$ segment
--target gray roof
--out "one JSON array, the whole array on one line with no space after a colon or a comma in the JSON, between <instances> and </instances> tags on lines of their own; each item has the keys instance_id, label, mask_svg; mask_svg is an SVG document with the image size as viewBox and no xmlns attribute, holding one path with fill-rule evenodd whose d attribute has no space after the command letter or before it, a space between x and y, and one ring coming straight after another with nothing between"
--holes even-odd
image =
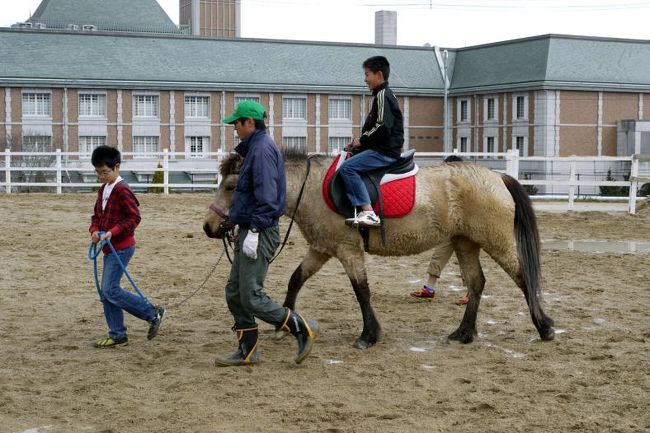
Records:
<instances>
[{"instance_id":1,"label":"gray roof","mask_svg":"<svg viewBox=\"0 0 650 433\"><path fill-rule=\"evenodd\" d=\"M88 25L95 25L99 30L147 32L160 33L180 33L179 29L160 6L156 0L43 0L28 21L32 23L44 23L49 28L66 28L70 24L75 24L79 26Z\"/></svg>"},{"instance_id":2,"label":"gray roof","mask_svg":"<svg viewBox=\"0 0 650 433\"><path fill-rule=\"evenodd\" d=\"M650 41L556 35L546 35L460 49L457 50L451 87L451 91L455 94L523 89L614 89L626 91L647 91L650 87Z\"/></svg>"},{"instance_id":3,"label":"gray roof","mask_svg":"<svg viewBox=\"0 0 650 433\"><path fill-rule=\"evenodd\" d=\"M316 91L354 93L365 90L361 63L372 55L385 55L391 62L390 86L399 94L442 95L443 83L432 48L340 44L240 39L212 39L177 36L151 36L127 34L83 33L43 30L0 29L0 85L19 86L123 87L131 88L186 89L276 90L306 92Z\"/></svg>"}]
</instances>

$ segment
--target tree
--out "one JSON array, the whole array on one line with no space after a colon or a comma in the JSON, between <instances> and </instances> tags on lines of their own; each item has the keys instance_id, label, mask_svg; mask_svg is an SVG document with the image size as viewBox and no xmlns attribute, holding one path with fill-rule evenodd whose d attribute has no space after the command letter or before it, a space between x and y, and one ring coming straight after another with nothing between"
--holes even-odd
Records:
<instances>
[{"instance_id":1,"label":"tree","mask_svg":"<svg viewBox=\"0 0 650 433\"><path fill-rule=\"evenodd\" d=\"M162 168L162 166L159 162L153 176L151 183L154 184L162 184L164 181L164 174ZM151 186L153 187L148 187L147 192L152 193L161 193L165 190L164 189L163 187L157 187Z\"/></svg>"}]
</instances>

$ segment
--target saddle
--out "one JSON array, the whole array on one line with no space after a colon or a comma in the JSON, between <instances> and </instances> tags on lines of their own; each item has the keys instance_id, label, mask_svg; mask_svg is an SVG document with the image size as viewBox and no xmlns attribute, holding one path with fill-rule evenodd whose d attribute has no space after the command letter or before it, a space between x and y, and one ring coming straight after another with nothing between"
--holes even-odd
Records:
<instances>
[{"instance_id":1,"label":"saddle","mask_svg":"<svg viewBox=\"0 0 650 433\"><path fill-rule=\"evenodd\" d=\"M406 216L412 211L415 200L415 176L419 168L413 158L416 150L410 150L403 153L398 160L389 166L363 174L362 179L368 191L374 211L382 218L396 218ZM337 169L351 155L346 152L341 152L335 159L328 170L322 185L323 198L331 210L347 218L354 217L355 210L346 194L344 182Z\"/></svg>"}]
</instances>

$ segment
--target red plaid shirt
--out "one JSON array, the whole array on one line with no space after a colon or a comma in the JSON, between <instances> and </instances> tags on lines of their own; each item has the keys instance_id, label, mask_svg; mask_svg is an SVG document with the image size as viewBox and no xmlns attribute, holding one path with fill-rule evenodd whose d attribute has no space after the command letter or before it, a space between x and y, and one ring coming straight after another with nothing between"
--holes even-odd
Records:
<instances>
[{"instance_id":1,"label":"red plaid shirt","mask_svg":"<svg viewBox=\"0 0 650 433\"><path fill-rule=\"evenodd\" d=\"M112 235L111 242L116 250L121 250L129 247L135 244L134 232L136 228L141 220L139 209L139 203L134 194L125 182L121 181L115 185L109 197L104 210L102 212L102 198L105 184L100 187L89 229L90 233L98 231L106 232L110 231ZM103 249L103 253L110 253L110 248L106 245Z\"/></svg>"}]
</instances>

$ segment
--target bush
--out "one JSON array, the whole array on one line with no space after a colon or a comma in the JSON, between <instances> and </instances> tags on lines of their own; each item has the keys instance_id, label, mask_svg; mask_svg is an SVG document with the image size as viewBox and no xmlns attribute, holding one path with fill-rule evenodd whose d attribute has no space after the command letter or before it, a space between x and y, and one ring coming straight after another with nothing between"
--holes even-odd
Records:
<instances>
[{"instance_id":1,"label":"bush","mask_svg":"<svg viewBox=\"0 0 650 433\"><path fill-rule=\"evenodd\" d=\"M614 186L610 186L604 185L606 186L599 186L600 191L600 195L605 196L629 196L629 187L625 186L624 187ZM604 180L611 181L617 180L612 176L611 171L611 167L607 173L606 179ZM629 180L630 174L626 174L628 175L623 176L625 181Z\"/></svg>"},{"instance_id":2,"label":"bush","mask_svg":"<svg viewBox=\"0 0 650 433\"><path fill-rule=\"evenodd\" d=\"M650 196L650 183L645 183L647 184L643 184L639 190L638 193L639 196Z\"/></svg>"},{"instance_id":3,"label":"bush","mask_svg":"<svg viewBox=\"0 0 650 433\"><path fill-rule=\"evenodd\" d=\"M161 164L159 162L156 170L153 175L151 183L154 184L162 184L164 181L164 175ZM148 187L147 192L150 193L161 193L165 190L164 189L163 187Z\"/></svg>"},{"instance_id":4,"label":"bush","mask_svg":"<svg viewBox=\"0 0 650 433\"><path fill-rule=\"evenodd\" d=\"M536 195L538 194L538 188L534 185L522 185L529 196ZM530 174L526 173L525 172L523 178L526 180L530 180L531 178Z\"/></svg>"}]
</instances>

